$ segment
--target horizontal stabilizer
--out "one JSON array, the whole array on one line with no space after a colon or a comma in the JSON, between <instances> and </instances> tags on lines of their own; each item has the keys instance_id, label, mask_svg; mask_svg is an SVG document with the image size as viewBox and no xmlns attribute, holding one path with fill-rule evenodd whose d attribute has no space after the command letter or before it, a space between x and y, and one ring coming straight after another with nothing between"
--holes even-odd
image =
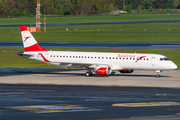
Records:
<instances>
[{"instance_id":1,"label":"horizontal stabilizer","mask_svg":"<svg viewBox=\"0 0 180 120\"><path fill-rule=\"evenodd\" d=\"M30 54L24 54L24 52L16 52L8 51L4 51L2 52L10 53L17 54L21 56L26 56L30 57L34 55Z\"/></svg>"}]
</instances>

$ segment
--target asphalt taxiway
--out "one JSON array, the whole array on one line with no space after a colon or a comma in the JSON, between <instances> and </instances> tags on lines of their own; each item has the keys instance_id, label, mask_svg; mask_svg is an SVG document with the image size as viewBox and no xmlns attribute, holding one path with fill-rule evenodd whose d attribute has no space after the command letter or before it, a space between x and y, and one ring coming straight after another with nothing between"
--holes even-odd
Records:
<instances>
[{"instance_id":1,"label":"asphalt taxiway","mask_svg":"<svg viewBox=\"0 0 180 120\"><path fill-rule=\"evenodd\" d=\"M85 77L85 74L86 70L78 70L54 69L47 69L48 72L44 72L46 71L42 69L39 70L35 69L29 69L25 72L24 73L23 69L19 69L16 71L11 71L11 74L8 74L8 70L7 68L6 70L7 72L1 73L0 76L0 83L7 84L41 84L62 85L75 85L106 86L116 86L137 87L154 87L175 88L180 88L180 70L163 71L160 78L156 78L156 72L154 71L150 71L142 70L144 71L138 70L136 70L132 73L122 74L118 72L112 75L108 76L100 76L96 74L95 74L91 77ZM39 71L39 72L36 73L35 71ZM35 72L30 72L33 71Z\"/></svg>"},{"instance_id":2,"label":"asphalt taxiway","mask_svg":"<svg viewBox=\"0 0 180 120\"><path fill-rule=\"evenodd\" d=\"M176 120L180 119L180 89L151 88L139 87L112 87L78 86L40 85L23 85L15 84L17 85L4 84L0 84L0 119L3 120L51 120L49 119L58 120L122 120L126 119L135 120L139 119L140 120Z\"/></svg>"},{"instance_id":3,"label":"asphalt taxiway","mask_svg":"<svg viewBox=\"0 0 180 120\"><path fill-rule=\"evenodd\" d=\"M91 77L85 77L85 70L48 69L22 69L0 68L0 120L42 120L48 120L50 119L57 120L61 119L66 120L140 120L180 120L180 70L164 71L163 70L161 78L156 78L156 74L155 71L144 71L136 70L131 74L124 74L116 73L110 76L100 76L95 74Z\"/></svg>"}]
</instances>

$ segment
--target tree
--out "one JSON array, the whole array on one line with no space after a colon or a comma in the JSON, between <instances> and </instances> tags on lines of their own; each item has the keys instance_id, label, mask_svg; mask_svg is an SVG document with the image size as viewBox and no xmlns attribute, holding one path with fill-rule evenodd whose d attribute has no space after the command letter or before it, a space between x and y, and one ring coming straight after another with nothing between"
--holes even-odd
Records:
<instances>
[{"instance_id":1,"label":"tree","mask_svg":"<svg viewBox=\"0 0 180 120\"><path fill-rule=\"evenodd\" d=\"M128 12L132 12L132 8L131 5L127 5L126 11Z\"/></svg>"},{"instance_id":2,"label":"tree","mask_svg":"<svg viewBox=\"0 0 180 120\"><path fill-rule=\"evenodd\" d=\"M143 0L134 0L133 3L133 7L134 9L138 9L138 8L141 4ZM141 5L141 7L142 7L142 6Z\"/></svg>"},{"instance_id":3,"label":"tree","mask_svg":"<svg viewBox=\"0 0 180 120\"><path fill-rule=\"evenodd\" d=\"M156 0L154 1L152 6L154 7L152 8L161 9L159 8L164 9L171 8L171 9L175 8L174 0Z\"/></svg>"},{"instance_id":4,"label":"tree","mask_svg":"<svg viewBox=\"0 0 180 120\"><path fill-rule=\"evenodd\" d=\"M110 12L114 9L114 5L112 3L108 5L108 12Z\"/></svg>"},{"instance_id":5,"label":"tree","mask_svg":"<svg viewBox=\"0 0 180 120\"><path fill-rule=\"evenodd\" d=\"M102 11L102 5L101 7L102 0L95 0L94 4L94 8L96 11L96 13L101 13Z\"/></svg>"},{"instance_id":6,"label":"tree","mask_svg":"<svg viewBox=\"0 0 180 120\"><path fill-rule=\"evenodd\" d=\"M8 7L6 1L4 1L0 0L0 16L5 17L3 16L7 16L8 11Z\"/></svg>"},{"instance_id":7,"label":"tree","mask_svg":"<svg viewBox=\"0 0 180 120\"><path fill-rule=\"evenodd\" d=\"M43 0L45 1L41 1L40 5L41 3L41 13L44 13L44 9L45 9L47 14L53 14L54 10L54 6L52 1L48 0Z\"/></svg>"},{"instance_id":8,"label":"tree","mask_svg":"<svg viewBox=\"0 0 180 120\"><path fill-rule=\"evenodd\" d=\"M137 8L139 13L140 12L142 11L142 6L140 4Z\"/></svg>"},{"instance_id":9,"label":"tree","mask_svg":"<svg viewBox=\"0 0 180 120\"><path fill-rule=\"evenodd\" d=\"M154 9L151 7L149 7L149 12L154 12Z\"/></svg>"},{"instance_id":10,"label":"tree","mask_svg":"<svg viewBox=\"0 0 180 120\"><path fill-rule=\"evenodd\" d=\"M55 8L57 14L63 15L67 15L71 13L72 8L72 4L71 4L70 0L58 0L56 1L55 2L56 6L56 10ZM52 7L52 9L53 9L53 8Z\"/></svg>"},{"instance_id":11,"label":"tree","mask_svg":"<svg viewBox=\"0 0 180 120\"><path fill-rule=\"evenodd\" d=\"M180 9L180 0L174 0L175 6L175 8Z\"/></svg>"},{"instance_id":12,"label":"tree","mask_svg":"<svg viewBox=\"0 0 180 120\"><path fill-rule=\"evenodd\" d=\"M150 9L148 8L152 7L152 3L156 0L143 0L141 3L142 8L145 9Z\"/></svg>"},{"instance_id":13,"label":"tree","mask_svg":"<svg viewBox=\"0 0 180 120\"><path fill-rule=\"evenodd\" d=\"M15 13L13 12L17 12L15 0L6 0L7 6L8 6L7 11L7 16L12 15Z\"/></svg>"}]
</instances>

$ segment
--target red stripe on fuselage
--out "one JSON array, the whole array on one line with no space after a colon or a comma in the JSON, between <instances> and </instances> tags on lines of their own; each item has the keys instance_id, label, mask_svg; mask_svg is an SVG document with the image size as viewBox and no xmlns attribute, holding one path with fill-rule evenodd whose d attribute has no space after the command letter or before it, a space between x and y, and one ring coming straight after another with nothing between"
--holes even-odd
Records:
<instances>
[{"instance_id":1,"label":"red stripe on fuselage","mask_svg":"<svg viewBox=\"0 0 180 120\"><path fill-rule=\"evenodd\" d=\"M135 62L137 62L141 59L146 57L147 56L143 56L139 57L137 61Z\"/></svg>"},{"instance_id":2,"label":"red stripe on fuselage","mask_svg":"<svg viewBox=\"0 0 180 120\"><path fill-rule=\"evenodd\" d=\"M37 43L29 47L24 48L25 52L38 51L49 51L44 48L38 45L40 44Z\"/></svg>"},{"instance_id":3,"label":"red stripe on fuselage","mask_svg":"<svg viewBox=\"0 0 180 120\"><path fill-rule=\"evenodd\" d=\"M40 53L40 54L41 56L45 62L52 62L48 60L41 54L43 53Z\"/></svg>"}]
</instances>

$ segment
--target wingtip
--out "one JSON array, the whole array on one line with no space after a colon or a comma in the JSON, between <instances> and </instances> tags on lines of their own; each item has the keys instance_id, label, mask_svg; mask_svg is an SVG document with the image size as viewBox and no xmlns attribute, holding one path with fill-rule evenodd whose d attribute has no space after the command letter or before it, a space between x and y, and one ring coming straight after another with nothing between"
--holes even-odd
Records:
<instances>
[{"instance_id":1,"label":"wingtip","mask_svg":"<svg viewBox=\"0 0 180 120\"><path fill-rule=\"evenodd\" d=\"M21 31L27 31L28 30L26 26L20 26Z\"/></svg>"}]
</instances>

